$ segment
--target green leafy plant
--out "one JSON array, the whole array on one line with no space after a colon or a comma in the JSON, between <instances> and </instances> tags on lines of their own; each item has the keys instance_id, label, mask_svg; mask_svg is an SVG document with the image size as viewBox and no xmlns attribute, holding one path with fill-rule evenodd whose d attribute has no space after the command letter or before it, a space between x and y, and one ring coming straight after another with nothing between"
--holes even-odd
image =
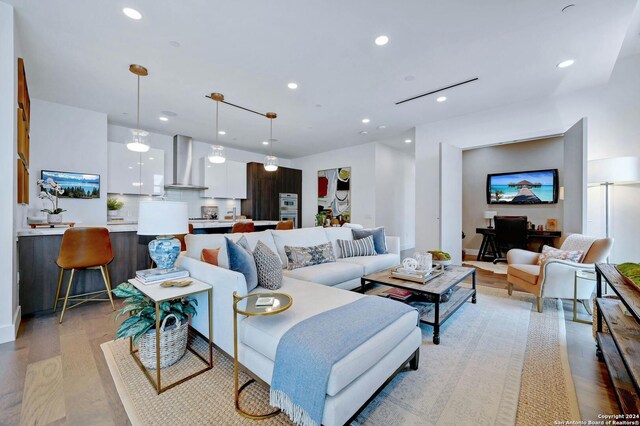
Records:
<instances>
[{"instance_id":1,"label":"green leafy plant","mask_svg":"<svg viewBox=\"0 0 640 426\"><path fill-rule=\"evenodd\" d=\"M111 211L119 210L124 206L124 202L120 201L115 198L108 198L107 201L107 209Z\"/></svg>"},{"instance_id":2,"label":"green leafy plant","mask_svg":"<svg viewBox=\"0 0 640 426\"><path fill-rule=\"evenodd\" d=\"M132 315L121 323L116 334L117 339L122 338L133 337L134 346L147 331L155 327L156 321L156 316L155 303L132 285L126 282L119 285L113 290L113 294L120 298L124 298L125 305L121 311L116 315L116 320L128 313ZM170 301L161 302L159 305L160 313L160 323L165 319L167 315L172 314L176 316L180 322L188 321L189 315L194 316L198 313L196 312L197 301L193 298L187 297Z\"/></svg>"}]
</instances>

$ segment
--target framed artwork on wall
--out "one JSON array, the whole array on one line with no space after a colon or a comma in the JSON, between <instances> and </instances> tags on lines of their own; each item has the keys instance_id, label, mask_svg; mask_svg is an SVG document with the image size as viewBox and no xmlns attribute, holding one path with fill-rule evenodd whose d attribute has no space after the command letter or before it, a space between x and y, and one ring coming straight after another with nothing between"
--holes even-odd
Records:
<instances>
[{"instance_id":1,"label":"framed artwork on wall","mask_svg":"<svg viewBox=\"0 0 640 426\"><path fill-rule=\"evenodd\" d=\"M41 170L41 179L45 181L50 178L58 184L64 189L64 193L58 197L65 198L70 198L87 199L100 198L100 175L96 174L92 174L68 172Z\"/></svg>"},{"instance_id":2,"label":"framed artwork on wall","mask_svg":"<svg viewBox=\"0 0 640 426\"><path fill-rule=\"evenodd\" d=\"M335 218L341 217L344 222L349 222L351 214L351 167L338 168L318 171L318 213L321 214L324 212Z\"/></svg>"}]
</instances>

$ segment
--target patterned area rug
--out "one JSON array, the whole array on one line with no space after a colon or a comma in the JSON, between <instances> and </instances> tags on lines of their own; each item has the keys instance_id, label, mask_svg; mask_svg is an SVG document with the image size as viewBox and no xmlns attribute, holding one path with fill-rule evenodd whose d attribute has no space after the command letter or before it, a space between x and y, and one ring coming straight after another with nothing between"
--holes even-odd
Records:
<instances>
[{"instance_id":1,"label":"patterned area rug","mask_svg":"<svg viewBox=\"0 0 640 426\"><path fill-rule=\"evenodd\" d=\"M530 296L517 293L510 299L504 290L479 287L478 305L466 304L441 328L441 345L432 345L432 327L423 325L423 340L419 370L400 373L365 410L355 423L359 425L400 425L481 424L514 425L551 424L558 419L579 419L574 387L566 357L563 313L559 304L552 300L546 301L543 315L533 311ZM213 369L158 396L129 354L127 341L113 341L101 345L119 394L132 423L136 425L169 424L194 424L247 425L256 423L237 415L233 405L233 364L220 354L214 354L215 361ZM268 390L254 383L243 393L242 406L255 413L268 412ZM165 374L169 381L180 374L186 374L197 365L189 359L184 359ZM259 423L266 425L292 424L283 414Z\"/></svg>"}]
</instances>

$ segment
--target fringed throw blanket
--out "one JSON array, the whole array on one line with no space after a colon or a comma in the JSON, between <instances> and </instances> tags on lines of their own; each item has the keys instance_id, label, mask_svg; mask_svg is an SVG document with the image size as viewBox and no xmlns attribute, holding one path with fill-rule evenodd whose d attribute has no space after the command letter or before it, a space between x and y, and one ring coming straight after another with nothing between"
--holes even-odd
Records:
<instances>
[{"instance_id":1,"label":"fringed throw blanket","mask_svg":"<svg viewBox=\"0 0 640 426\"><path fill-rule=\"evenodd\" d=\"M304 426L317 426L321 424L329 378L333 365L369 339L414 308L402 303L379 297L368 296L351 303L317 315L300 322L285 333L278 344L270 393L270 402L272 406L282 409L294 423Z\"/></svg>"}]
</instances>

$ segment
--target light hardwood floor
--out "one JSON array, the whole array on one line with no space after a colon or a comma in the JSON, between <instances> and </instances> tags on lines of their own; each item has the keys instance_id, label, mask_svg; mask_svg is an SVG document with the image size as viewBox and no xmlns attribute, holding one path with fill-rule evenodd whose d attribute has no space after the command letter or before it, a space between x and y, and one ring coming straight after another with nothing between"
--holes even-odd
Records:
<instances>
[{"instance_id":1,"label":"light hardwood floor","mask_svg":"<svg viewBox=\"0 0 640 426\"><path fill-rule=\"evenodd\" d=\"M112 340L115 332L114 314L108 304L84 304L66 314L64 324L58 324L57 317L51 314L22 319L17 341L0 345L0 425L63 425L107 424L124 425L130 424L118 396L100 347L101 343ZM590 326L570 321L572 313L571 303L565 303L565 311L569 359L583 419L595 420L600 413L618 413L618 408L609 381L605 366L597 360ZM478 284L506 289L505 277L479 271Z\"/></svg>"}]
</instances>

